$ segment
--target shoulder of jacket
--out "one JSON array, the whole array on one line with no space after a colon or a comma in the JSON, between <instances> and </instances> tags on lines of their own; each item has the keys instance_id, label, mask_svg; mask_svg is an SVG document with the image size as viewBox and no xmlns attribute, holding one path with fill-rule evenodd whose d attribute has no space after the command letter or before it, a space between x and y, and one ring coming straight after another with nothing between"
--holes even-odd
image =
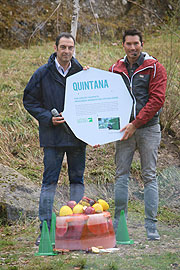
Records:
<instances>
[{"instance_id":1,"label":"shoulder of jacket","mask_svg":"<svg viewBox=\"0 0 180 270\"><path fill-rule=\"evenodd\" d=\"M48 68L48 64L47 63L43 65L38 68L34 73L37 73L35 74L40 73L46 71Z\"/></svg>"},{"instance_id":2,"label":"shoulder of jacket","mask_svg":"<svg viewBox=\"0 0 180 270\"><path fill-rule=\"evenodd\" d=\"M154 66L154 68L159 68L163 70L166 70L164 66L158 61L158 59L153 56L151 56L146 53L144 53L145 55L145 59L144 64L148 66L149 65Z\"/></svg>"},{"instance_id":3,"label":"shoulder of jacket","mask_svg":"<svg viewBox=\"0 0 180 270\"><path fill-rule=\"evenodd\" d=\"M72 57L71 61L72 65L79 67L81 69L83 69L82 65L81 65L75 57Z\"/></svg>"},{"instance_id":4,"label":"shoulder of jacket","mask_svg":"<svg viewBox=\"0 0 180 270\"><path fill-rule=\"evenodd\" d=\"M145 52L142 52L144 56L144 60L143 65L147 65L145 66L152 65L153 66L157 64L158 63L159 63L157 59L153 56L152 56Z\"/></svg>"},{"instance_id":5,"label":"shoulder of jacket","mask_svg":"<svg viewBox=\"0 0 180 270\"><path fill-rule=\"evenodd\" d=\"M117 60L116 63L115 63L110 67L117 68L115 67L119 68L123 66L124 66L124 58L121 58Z\"/></svg>"},{"instance_id":6,"label":"shoulder of jacket","mask_svg":"<svg viewBox=\"0 0 180 270\"><path fill-rule=\"evenodd\" d=\"M47 64L45 64L41 66L34 72L35 77L36 76L41 76L45 73L48 72L49 68L49 65Z\"/></svg>"},{"instance_id":7,"label":"shoulder of jacket","mask_svg":"<svg viewBox=\"0 0 180 270\"><path fill-rule=\"evenodd\" d=\"M34 80L38 80L44 77L45 75L48 71L48 64L45 64L41 66L33 73L32 78Z\"/></svg>"}]
</instances>

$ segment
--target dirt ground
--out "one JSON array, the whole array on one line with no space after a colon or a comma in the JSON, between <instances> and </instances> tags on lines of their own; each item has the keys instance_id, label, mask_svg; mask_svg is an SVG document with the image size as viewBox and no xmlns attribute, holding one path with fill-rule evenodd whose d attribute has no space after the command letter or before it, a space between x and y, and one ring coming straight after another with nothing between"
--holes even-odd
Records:
<instances>
[{"instance_id":1,"label":"dirt ground","mask_svg":"<svg viewBox=\"0 0 180 270\"><path fill-rule=\"evenodd\" d=\"M130 213L127 221L127 225L129 236L129 238L133 240L135 244L131 245L120 245L120 251L119 251L121 255L124 255L128 253L132 253L133 256L140 256L143 254L163 254L166 252L178 253L178 251L180 255L180 228L175 226L169 226L164 224L160 222L158 222L158 229L160 236L160 241L148 241L146 238L146 232L144 226L144 221L135 213ZM180 266L176 269L180 269Z\"/></svg>"}]
</instances>

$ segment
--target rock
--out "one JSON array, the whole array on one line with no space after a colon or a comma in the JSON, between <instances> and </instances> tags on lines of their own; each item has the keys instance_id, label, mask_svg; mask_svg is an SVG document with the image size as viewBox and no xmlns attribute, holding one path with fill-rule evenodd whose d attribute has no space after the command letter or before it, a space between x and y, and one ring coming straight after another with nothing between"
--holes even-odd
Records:
<instances>
[{"instance_id":1,"label":"rock","mask_svg":"<svg viewBox=\"0 0 180 270\"><path fill-rule=\"evenodd\" d=\"M0 164L0 220L4 223L10 223L19 219L23 220L27 218L34 219L38 217L39 200L40 192L41 187L19 173L15 170L7 166ZM69 185L58 185L56 191L54 203L54 211L60 212L59 211L62 205L66 203L69 199ZM109 197L113 195L112 188L113 190L113 186L111 183L110 187L105 186L97 187L97 185L86 185L87 194L90 196L101 197L105 198Z\"/></svg>"},{"instance_id":2,"label":"rock","mask_svg":"<svg viewBox=\"0 0 180 270\"><path fill-rule=\"evenodd\" d=\"M57 28L59 32L66 31L71 28L71 17L73 10L73 0L62 1L59 9L54 15L54 11L57 7L60 1L44 0L20 0L12 1L1 0L1 10L0 14L2 18L0 26L1 37L0 41L1 41L0 47L5 48L13 48L16 46L22 46L30 44L37 44L42 42L42 40L47 41L53 40L57 34ZM98 25L100 30L101 38L112 40L113 39L121 39L123 29L133 26L144 31L145 26L148 28L153 25L153 29L162 22L157 17L158 15L162 19L167 19L172 16L176 9L176 4L170 5L169 0L160 1L158 5L156 0L144 0L142 5L142 1L138 0L137 5L127 1L111 0L91 1L92 5L91 6L89 0L80 1L80 7L78 24L77 39L78 42L91 39L98 38L96 21L98 18Z\"/></svg>"},{"instance_id":3,"label":"rock","mask_svg":"<svg viewBox=\"0 0 180 270\"><path fill-rule=\"evenodd\" d=\"M0 219L2 223L10 223L14 221L20 220L25 220L26 218L33 219L37 218L38 216L40 191L41 187L19 173L15 170L7 166L0 164ZM62 186L58 186L57 189L54 202L54 211L58 211L63 204L69 200L69 187L64 185Z\"/></svg>"},{"instance_id":4,"label":"rock","mask_svg":"<svg viewBox=\"0 0 180 270\"><path fill-rule=\"evenodd\" d=\"M170 166L158 172L157 177L158 184L159 188L159 206L162 207L167 207L174 211L180 212L180 188L179 190L180 182L180 167L176 166ZM129 181L129 198L133 200L138 200L143 202L144 204L144 189L143 185L134 178L130 178Z\"/></svg>"},{"instance_id":5,"label":"rock","mask_svg":"<svg viewBox=\"0 0 180 270\"><path fill-rule=\"evenodd\" d=\"M160 206L168 207L171 209L180 213L180 187L179 189L180 183L180 166L169 166L160 172L158 175L159 190L159 194Z\"/></svg>"},{"instance_id":6,"label":"rock","mask_svg":"<svg viewBox=\"0 0 180 270\"><path fill-rule=\"evenodd\" d=\"M11 222L19 219L30 218L34 218L38 216L38 204L39 200L40 188L31 181L23 176L19 173L13 169L12 169L7 166L0 164L0 219L4 222L2 223Z\"/></svg>"}]
</instances>

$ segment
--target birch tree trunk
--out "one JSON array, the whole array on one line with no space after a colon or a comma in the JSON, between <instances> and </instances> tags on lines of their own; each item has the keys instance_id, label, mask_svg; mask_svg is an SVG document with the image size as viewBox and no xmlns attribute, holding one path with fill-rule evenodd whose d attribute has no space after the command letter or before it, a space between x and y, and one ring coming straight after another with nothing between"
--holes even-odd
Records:
<instances>
[{"instance_id":1,"label":"birch tree trunk","mask_svg":"<svg viewBox=\"0 0 180 270\"><path fill-rule=\"evenodd\" d=\"M79 8L79 0L73 0L73 12L71 24L71 33L75 39L76 40L77 29L78 19L80 6Z\"/></svg>"}]
</instances>

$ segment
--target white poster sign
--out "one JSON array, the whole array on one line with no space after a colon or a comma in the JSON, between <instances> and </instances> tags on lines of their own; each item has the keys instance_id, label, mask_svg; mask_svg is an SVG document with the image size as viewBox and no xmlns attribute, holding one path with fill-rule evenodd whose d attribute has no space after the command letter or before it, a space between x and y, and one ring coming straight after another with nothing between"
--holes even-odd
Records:
<instances>
[{"instance_id":1,"label":"white poster sign","mask_svg":"<svg viewBox=\"0 0 180 270\"><path fill-rule=\"evenodd\" d=\"M67 78L66 85L65 104L63 116L69 126L72 130L75 136L88 144L93 146L99 144L103 144L116 141L122 138L123 134L124 133L119 130L124 127L129 121L133 103L133 100L121 76L117 74L93 68L88 68L90 69L81 71Z\"/></svg>"}]
</instances>

